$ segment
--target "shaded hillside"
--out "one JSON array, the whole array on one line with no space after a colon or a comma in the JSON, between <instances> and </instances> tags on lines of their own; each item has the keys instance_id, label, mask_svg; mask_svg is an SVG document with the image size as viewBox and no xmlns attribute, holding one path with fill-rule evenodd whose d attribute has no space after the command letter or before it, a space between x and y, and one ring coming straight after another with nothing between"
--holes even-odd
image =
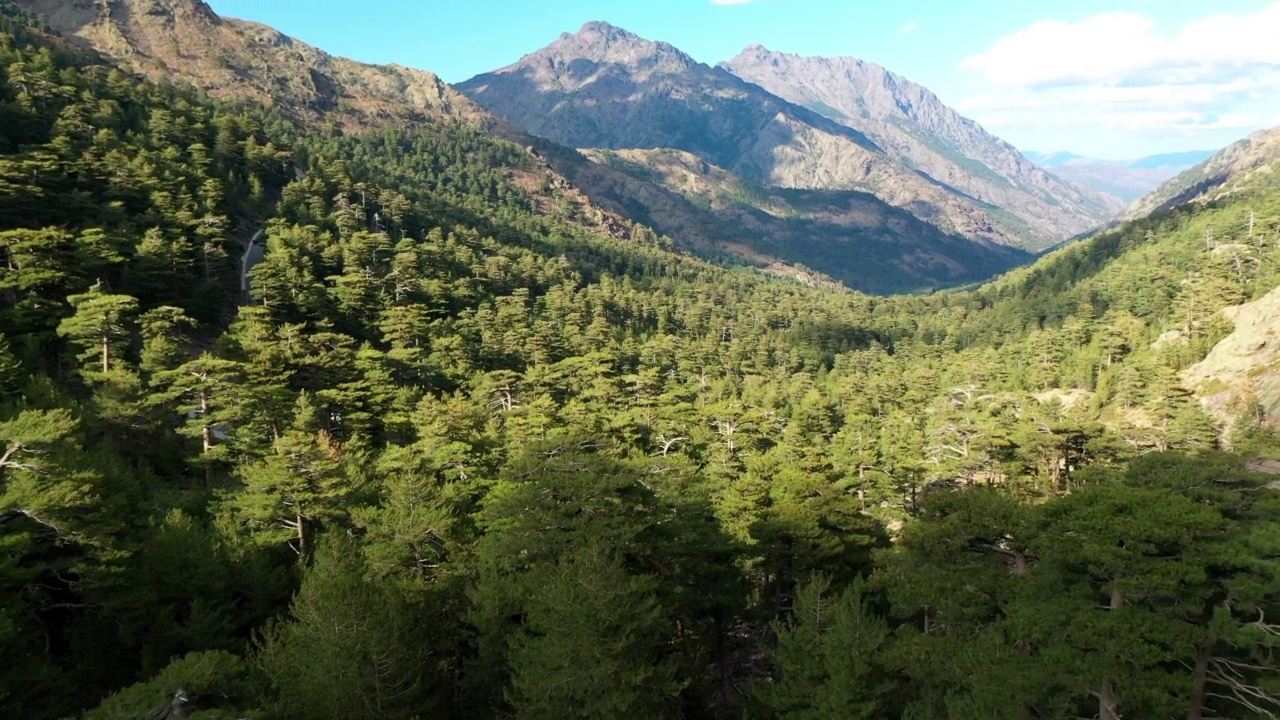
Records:
<instances>
[{"instance_id":1,"label":"shaded hillside","mask_svg":"<svg viewBox=\"0 0 1280 720\"><path fill-rule=\"evenodd\" d=\"M690 153L673 150L589 150L584 153L595 163L620 170L636 178L671 189L690 204L705 209L721 220L719 248L759 262L775 259L816 269L856 289L871 293L906 292L979 281L1031 259L1028 253L995 244L981 244L945 234L903 210L889 206L865 192L778 188L747 181ZM661 214L649 217L664 232ZM619 193L619 202L634 202Z\"/></svg>"}]
</instances>

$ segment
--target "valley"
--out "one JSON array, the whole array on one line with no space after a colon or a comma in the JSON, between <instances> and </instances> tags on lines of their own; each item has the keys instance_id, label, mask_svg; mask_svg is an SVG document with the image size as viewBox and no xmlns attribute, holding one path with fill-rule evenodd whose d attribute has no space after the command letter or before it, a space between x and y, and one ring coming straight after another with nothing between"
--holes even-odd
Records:
<instances>
[{"instance_id":1,"label":"valley","mask_svg":"<svg viewBox=\"0 0 1280 720\"><path fill-rule=\"evenodd\" d=\"M1184 170L1130 205L1040 164L943 104L931 91L869 61L778 53L756 44L719 66L598 21L506 66L451 86L429 71L340 59L258 23L221 17L200 0L0 1L0 598L0 718L718 718L1275 717L1280 493L1280 181L1276 130L1256 133Z\"/></svg>"}]
</instances>

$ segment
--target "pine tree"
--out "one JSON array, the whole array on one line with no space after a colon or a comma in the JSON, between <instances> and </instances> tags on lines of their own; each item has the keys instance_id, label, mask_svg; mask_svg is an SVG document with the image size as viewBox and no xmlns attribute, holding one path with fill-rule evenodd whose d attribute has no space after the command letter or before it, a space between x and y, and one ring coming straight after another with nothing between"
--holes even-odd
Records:
<instances>
[{"instance_id":1,"label":"pine tree","mask_svg":"<svg viewBox=\"0 0 1280 720\"><path fill-rule=\"evenodd\" d=\"M343 458L343 452L318 425L315 409L305 394L298 399L293 425L273 445L273 452L261 461L241 468L244 488L230 497L230 502L252 525L262 542L286 542L296 553L305 558L309 553L311 539L320 524L345 517L355 490Z\"/></svg>"},{"instance_id":2,"label":"pine tree","mask_svg":"<svg viewBox=\"0 0 1280 720\"><path fill-rule=\"evenodd\" d=\"M219 449L225 446L219 441L233 431L233 425L239 417L237 402L243 370L240 364L233 361L221 359L206 353L171 370L158 373L153 380L163 391L153 399L174 403L179 414L185 417L182 433L199 440L201 451L200 463L204 468L205 490L210 489L214 481L214 463L219 460Z\"/></svg>"},{"instance_id":3,"label":"pine tree","mask_svg":"<svg viewBox=\"0 0 1280 720\"><path fill-rule=\"evenodd\" d=\"M139 308L138 301L131 296L105 293L100 285L96 285L87 293L71 296L67 299L75 310L73 315L64 319L58 326L59 335L66 336L83 351L80 356L90 369L95 368L102 373L108 373L124 356L132 331L132 325Z\"/></svg>"},{"instance_id":4,"label":"pine tree","mask_svg":"<svg viewBox=\"0 0 1280 720\"><path fill-rule=\"evenodd\" d=\"M594 543L571 552L544 570L525 607L525 620L511 644L511 684L508 696L514 718L532 720L657 718L677 716L675 698L679 688L670 662L661 656L668 629L654 597L655 581L627 574L619 559L604 547Z\"/></svg>"},{"instance_id":5,"label":"pine tree","mask_svg":"<svg viewBox=\"0 0 1280 720\"><path fill-rule=\"evenodd\" d=\"M841 593L832 592L828 579L819 574L796 591L794 606L786 619L775 623L777 646L773 653L777 676L757 686L754 693L756 699L779 720L835 720L862 718L869 720L888 716L888 703L893 684L887 670L881 664L891 637L889 623L875 613L863 585L855 584Z\"/></svg>"},{"instance_id":6,"label":"pine tree","mask_svg":"<svg viewBox=\"0 0 1280 720\"><path fill-rule=\"evenodd\" d=\"M432 646L440 641L425 632L417 609L399 596L395 587L369 579L355 543L335 532L320 539L299 591L290 606L289 619L266 630L257 646L257 659L278 694L275 716L284 718L348 720L414 718L430 713L444 702L441 679L433 667Z\"/></svg>"}]
</instances>

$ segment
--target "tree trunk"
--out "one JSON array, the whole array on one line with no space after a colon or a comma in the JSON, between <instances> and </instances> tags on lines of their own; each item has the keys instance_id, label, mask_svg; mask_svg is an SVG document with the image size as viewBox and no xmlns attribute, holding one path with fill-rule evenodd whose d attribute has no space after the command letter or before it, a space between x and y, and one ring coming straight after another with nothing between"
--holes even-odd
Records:
<instances>
[{"instance_id":1,"label":"tree trunk","mask_svg":"<svg viewBox=\"0 0 1280 720\"><path fill-rule=\"evenodd\" d=\"M202 452L204 456L205 491L211 490L213 483L213 468L208 456L213 448L213 426L209 419L209 399L207 391L202 389L199 395L199 401L202 423Z\"/></svg>"},{"instance_id":2,"label":"tree trunk","mask_svg":"<svg viewBox=\"0 0 1280 720\"><path fill-rule=\"evenodd\" d=\"M1098 693L1099 707L1099 714L1100 720L1121 720L1117 710L1112 683L1108 680L1103 683L1101 691Z\"/></svg>"},{"instance_id":3,"label":"tree trunk","mask_svg":"<svg viewBox=\"0 0 1280 720\"><path fill-rule=\"evenodd\" d=\"M101 356L102 372L105 373L109 372L110 368L110 339L105 333L102 337Z\"/></svg>"},{"instance_id":4,"label":"tree trunk","mask_svg":"<svg viewBox=\"0 0 1280 720\"><path fill-rule=\"evenodd\" d=\"M1217 635L1209 637L1202 646L1194 669L1193 682L1193 698L1188 714L1188 720L1203 720L1205 712L1205 704L1207 700L1207 679L1209 666L1214 648L1217 642Z\"/></svg>"},{"instance_id":5,"label":"tree trunk","mask_svg":"<svg viewBox=\"0 0 1280 720\"><path fill-rule=\"evenodd\" d=\"M1099 710L1100 720L1120 720L1118 713L1114 687L1110 679L1103 681L1101 690L1097 695L1099 702ZM1123 607L1124 601L1123 590L1116 586L1112 586L1109 609L1113 612Z\"/></svg>"},{"instance_id":6,"label":"tree trunk","mask_svg":"<svg viewBox=\"0 0 1280 720\"><path fill-rule=\"evenodd\" d=\"M296 507L295 514L296 527L298 543L298 551L300 556L304 557L308 552L305 528L305 520L300 505Z\"/></svg>"},{"instance_id":7,"label":"tree trunk","mask_svg":"<svg viewBox=\"0 0 1280 720\"><path fill-rule=\"evenodd\" d=\"M721 689L722 701L727 707L730 695L730 687L728 665L728 658L726 638L726 632L724 627L723 614L722 610L717 610L714 619L714 630L716 635L718 672Z\"/></svg>"}]
</instances>

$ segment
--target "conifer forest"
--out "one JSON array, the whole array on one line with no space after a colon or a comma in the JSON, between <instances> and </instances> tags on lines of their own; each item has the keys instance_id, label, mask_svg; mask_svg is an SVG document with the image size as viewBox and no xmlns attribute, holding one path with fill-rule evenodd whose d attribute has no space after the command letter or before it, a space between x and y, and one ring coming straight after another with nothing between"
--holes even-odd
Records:
<instances>
[{"instance_id":1,"label":"conifer forest","mask_svg":"<svg viewBox=\"0 0 1280 720\"><path fill-rule=\"evenodd\" d=\"M1173 206L1077 240L984 283L880 297L704 258L638 220L605 233L559 185L541 152L470 122L443 116L363 128L302 120L278 106L213 98L184 82L156 83L60 38L34 16L6 4L0 12L0 718L520 719L737 718L788 720L1058 718L1280 718L1280 444L1266 395L1211 407L1186 378L1240 327L1227 311L1265 300L1280 284L1280 177L1262 172L1210 201Z\"/></svg>"}]
</instances>

